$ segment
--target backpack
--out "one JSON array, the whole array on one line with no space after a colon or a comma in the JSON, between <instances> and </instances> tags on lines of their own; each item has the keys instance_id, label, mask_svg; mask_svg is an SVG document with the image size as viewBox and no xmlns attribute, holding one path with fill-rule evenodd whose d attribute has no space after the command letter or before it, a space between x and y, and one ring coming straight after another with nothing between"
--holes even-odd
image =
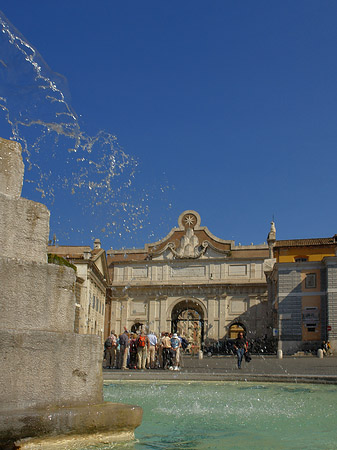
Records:
<instances>
[{"instance_id":1,"label":"backpack","mask_svg":"<svg viewBox=\"0 0 337 450\"><path fill-rule=\"evenodd\" d=\"M188 347L189 343L183 336L181 339L181 344L183 349L186 349Z\"/></svg>"},{"instance_id":2,"label":"backpack","mask_svg":"<svg viewBox=\"0 0 337 450\"><path fill-rule=\"evenodd\" d=\"M107 338L104 345L106 349L107 348L111 348L112 346L112 340L111 338Z\"/></svg>"},{"instance_id":3,"label":"backpack","mask_svg":"<svg viewBox=\"0 0 337 450\"><path fill-rule=\"evenodd\" d=\"M145 347L146 343L146 337L144 336L139 336L138 341L138 347Z\"/></svg>"}]
</instances>

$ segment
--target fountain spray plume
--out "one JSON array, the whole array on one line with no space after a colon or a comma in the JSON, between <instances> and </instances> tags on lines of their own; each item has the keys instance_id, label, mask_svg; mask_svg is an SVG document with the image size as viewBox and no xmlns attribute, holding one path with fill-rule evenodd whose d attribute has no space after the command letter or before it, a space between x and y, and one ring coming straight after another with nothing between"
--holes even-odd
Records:
<instances>
[{"instance_id":1,"label":"fountain spray plume","mask_svg":"<svg viewBox=\"0 0 337 450\"><path fill-rule=\"evenodd\" d=\"M148 225L149 203L153 196L147 188L134 185L136 175L139 171L137 160L123 151L114 135L100 130L94 137L86 134L77 115L70 105L68 88L66 79L50 69L40 54L0 12L0 23L2 30L0 41L1 54L0 65L0 75L3 81L0 87L0 121L9 131L10 139L20 142L26 167L23 195L38 201L42 200L52 212L51 223L51 233L57 235L59 240L78 240L89 234L93 240L96 236L111 237L117 240ZM166 188L160 187L156 192L163 192Z\"/></svg>"}]
</instances>

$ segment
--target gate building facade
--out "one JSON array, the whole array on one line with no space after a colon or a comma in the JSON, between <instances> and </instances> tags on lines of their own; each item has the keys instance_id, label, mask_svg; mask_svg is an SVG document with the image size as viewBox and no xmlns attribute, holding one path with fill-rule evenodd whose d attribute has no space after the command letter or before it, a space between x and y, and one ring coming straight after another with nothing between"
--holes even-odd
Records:
<instances>
[{"instance_id":1,"label":"gate building facade","mask_svg":"<svg viewBox=\"0 0 337 450\"><path fill-rule=\"evenodd\" d=\"M110 288L110 300L107 305L106 316L106 330L119 333L126 329L136 331L141 328L145 331L152 331L158 334L165 332L177 332L196 346L209 343L223 339L236 337L238 330L244 329L248 338L263 338L272 334L272 318L268 302L267 285L264 273L264 263L270 254L267 244L246 246L236 245L234 241L221 239L213 235L207 227L201 226L201 218L195 210L183 211L178 220L178 227L172 229L168 235L160 241L145 245L144 249L116 250L107 251L107 260L111 283Z\"/></svg>"}]
</instances>

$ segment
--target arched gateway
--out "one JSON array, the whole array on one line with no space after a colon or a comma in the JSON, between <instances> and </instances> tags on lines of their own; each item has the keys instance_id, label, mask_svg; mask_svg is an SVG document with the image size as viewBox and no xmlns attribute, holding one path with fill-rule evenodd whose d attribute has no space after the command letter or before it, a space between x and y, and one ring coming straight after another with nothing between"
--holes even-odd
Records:
<instances>
[{"instance_id":1,"label":"arched gateway","mask_svg":"<svg viewBox=\"0 0 337 450\"><path fill-rule=\"evenodd\" d=\"M199 303L190 299L184 299L175 305L172 310L171 317L171 331L174 333L178 333L178 335L186 338L193 348L200 348L200 347L204 340L204 327L205 317L203 309Z\"/></svg>"},{"instance_id":2,"label":"arched gateway","mask_svg":"<svg viewBox=\"0 0 337 450\"><path fill-rule=\"evenodd\" d=\"M228 337L231 339L236 339L241 331L242 332L245 334L247 333L246 329L244 325L238 322L234 323L229 327Z\"/></svg>"}]
</instances>

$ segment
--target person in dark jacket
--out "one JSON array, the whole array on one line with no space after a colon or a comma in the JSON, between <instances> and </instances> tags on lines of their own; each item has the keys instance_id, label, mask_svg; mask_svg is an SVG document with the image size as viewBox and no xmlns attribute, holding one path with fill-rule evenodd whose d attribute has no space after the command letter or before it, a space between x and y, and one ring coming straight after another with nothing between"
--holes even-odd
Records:
<instances>
[{"instance_id":1,"label":"person in dark jacket","mask_svg":"<svg viewBox=\"0 0 337 450\"><path fill-rule=\"evenodd\" d=\"M247 344L245 338L244 340L244 336L243 332L239 332L238 338L235 340L234 345L234 349L236 350L238 366L238 369L241 369L241 365L244 354L247 352Z\"/></svg>"},{"instance_id":2,"label":"person in dark jacket","mask_svg":"<svg viewBox=\"0 0 337 450\"><path fill-rule=\"evenodd\" d=\"M119 338L120 352L120 363L122 371L127 369L127 361L129 346L129 338L127 330L125 330L123 334L121 334Z\"/></svg>"},{"instance_id":3,"label":"person in dark jacket","mask_svg":"<svg viewBox=\"0 0 337 450\"><path fill-rule=\"evenodd\" d=\"M136 369L137 363L137 343L138 337L136 333L134 333L130 341L130 350L129 348L130 354L130 359L129 368L132 369Z\"/></svg>"},{"instance_id":4,"label":"person in dark jacket","mask_svg":"<svg viewBox=\"0 0 337 450\"><path fill-rule=\"evenodd\" d=\"M105 350L104 354L104 358L106 361L106 368L110 368L111 369L114 367L116 354L116 339L115 335L111 332L110 336L107 338L104 344L104 350Z\"/></svg>"}]
</instances>

